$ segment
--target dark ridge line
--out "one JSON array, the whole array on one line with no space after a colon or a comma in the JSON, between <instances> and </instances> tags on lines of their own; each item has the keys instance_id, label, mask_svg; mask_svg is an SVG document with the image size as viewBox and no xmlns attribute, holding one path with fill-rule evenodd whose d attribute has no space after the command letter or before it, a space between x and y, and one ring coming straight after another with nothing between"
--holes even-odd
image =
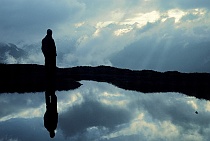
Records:
<instances>
[{"instance_id":1,"label":"dark ridge line","mask_svg":"<svg viewBox=\"0 0 210 141\"><path fill-rule=\"evenodd\" d=\"M151 70L139 70L141 71L109 67L111 66L99 66L95 67L85 66L77 66L79 67L65 68L57 68L57 83L56 90L68 90L78 88L81 84L76 81L86 80L90 80L100 82L106 82L114 85L120 88L127 90L132 90L141 92L145 93L166 92L177 92L185 94L189 96L193 96L204 99L209 100L210 98L209 94L210 94L210 73L182 73L177 71L159 72ZM32 64L13 64L9 65L5 64L0 64L0 76L1 80L0 85L0 93L5 92L26 92L45 91L45 75L44 66L40 65Z\"/></svg>"},{"instance_id":2,"label":"dark ridge line","mask_svg":"<svg viewBox=\"0 0 210 141\"><path fill-rule=\"evenodd\" d=\"M46 79L45 78L45 68L43 65L31 64L0 64L0 93L15 93L15 92L19 93L34 92L42 92L46 91L47 83ZM83 85L76 81L69 78L66 78L58 73L56 81L56 87L55 89L59 91L68 90L72 90L77 88Z\"/></svg>"}]
</instances>

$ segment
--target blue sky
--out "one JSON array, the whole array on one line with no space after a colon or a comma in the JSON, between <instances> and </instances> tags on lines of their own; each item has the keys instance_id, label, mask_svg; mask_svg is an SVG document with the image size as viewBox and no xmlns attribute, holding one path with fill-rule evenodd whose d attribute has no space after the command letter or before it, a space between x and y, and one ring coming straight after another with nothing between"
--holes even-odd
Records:
<instances>
[{"instance_id":1,"label":"blue sky","mask_svg":"<svg viewBox=\"0 0 210 141\"><path fill-rule=\"evenodd\" d=\"M59 2L54 0L39 0L35 1L29 0L23 0L19 1L11 0L1 0L0 5L0 38L0 42L13 43L29 52L28 58L17 62L24 63L32 63L43 64L44 59L40 49L41 45L41 39L46 35L46 29L51 28L53 31L53 36L56 42L58 54L58 66L63 67L68 67L82 65L89 65L93 66L102 65L107 65L132 69L151 69L161 71L175 70L185 72L210 72L210 65L209 48L210 40L209 36L210 30L210 15L209 8L210 3L206 0L201 1L193 0L177 0L173 1L163 0L134 0L130 1L126 0L60 0ZM8 59L8 63L15 63L14 59Z\"/></svg>"}]
</instances>

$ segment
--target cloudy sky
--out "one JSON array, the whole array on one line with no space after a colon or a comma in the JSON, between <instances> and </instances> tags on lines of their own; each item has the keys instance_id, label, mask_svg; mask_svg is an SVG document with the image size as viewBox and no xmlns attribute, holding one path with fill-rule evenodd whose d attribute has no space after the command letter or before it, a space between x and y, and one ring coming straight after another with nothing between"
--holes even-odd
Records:
<instances>
[{"instance_id":1,"label":"cloudy sky","mask_svg":"<svg viewBox=\"0 0 210 141\"><path fill-rule=\"evenodd\" d=\"M51 28L53 31L53 36L56 42L58 55L58 67L68 67L82 65L89 65L93 66L102 65L107 65L132 69L151 69L160 71L175 70L186 72L210 72L210 59L209 55L210 49L210 33L210 2L207 0L197 1L199 0L175 0L171 1L167 0L95 0L60 0L59 2L55 0L0 0L0 42L9 43L15 43L18 47L27 51L29 55L27 59L18 60L15 62L24 63L32 63L43 64L43 56L40 49L41 45L41 39L46 35L46 29ZM14 59L8 58L7 63L15 63Z\"/></svg>"},{"instance_id":2,"label":"cloudy sky","mask_svg":"<svg viewBox=\"0 0 210 141\"><path fill-rule=\"evenodd\" d=\"M58 124L54 140L64 141L68 140L77 141L143 141L165 141L169 140L178 141L208 141L210 138L210 102L205 100L198 99L178 93L151 93L146 94L132 91L128 91L114 87L113 85L105 83L99 83L90 81L82 81L82 86L76 90L55 92L58 98L58 111L59 115L58 120ZM42 141L51 140L47 131L43 125L43 116L46 110L45 106L44 91L43 93L21 94L0 94L0 141L8 140L9 141L35 141L39 140ZM198 114L194 113L198 110Z\"/></svg>"},{"instance_id":3,"label":"cloudy sky","mask_svg":"<svg viewBox=\"0 0 210 141\"><path fill-rule=\"evenodd\" d=\"M0 0L0 42L7 43L13 43L28 53L27 57L19 58L15 58L6 53L6 63L29 63L44 64L44 58L41 52L41 40L46 34L48 27L52 29L57 48L57 65L60 67L69 67L83 65L88 65L92 66L105 65L138 70L145 69L150 69L160 71L176 70L183 72L210 72L210 0L58 0ZM209 101L201 100L176 93L145 94L119 89L105 83L85 82L83 86L77 90L64 92L57 92L58 102L59 122L56 135L56 140L94 140L98 141L102 140L121 141L131 140L136 141L143 140L181 140L185 141L200 140L208 141L210 138L210 124L209 120L210 114L210 105ZM13 141L44 140L50 140L49 136L43 125L43 115L45 112L44 93L38 93L34 94L0 94L0 141L7 140ZM194 113L198 110L198 115Z\"/></svg>"}]
</instances>

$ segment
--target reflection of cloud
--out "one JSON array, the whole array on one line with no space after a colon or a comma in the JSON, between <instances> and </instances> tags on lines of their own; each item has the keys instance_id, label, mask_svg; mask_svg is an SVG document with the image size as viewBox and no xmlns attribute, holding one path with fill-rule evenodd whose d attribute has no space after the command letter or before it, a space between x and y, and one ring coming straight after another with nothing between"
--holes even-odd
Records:
<instances>
[{"instance_id":1,"label":"reflection of cloud","mask_svg":"<svg viewBox=\"0 0 210 141\"><path fill-rule=\"evenodd\" d=\"M58 99L59 121L56 135L56 139L61 141L70 139L75 140L82 140L86 141L99 140L104 140L117 141L128 140L137 141L141 140L145 141L162 140L173 140L194 141L201 140L208 141L210 138L210 119L209 121L210 113L210 106L209 101L201 100L183 95L178 93L161 93L147 94L131 91L127 91L117 88L110 84L85 81L82 81L82 86L78 89L71 91L62 91L56 92ZM23 140L48 140L49 136L43 125L44 104L44 97L41 92L40 94L4 94L0 95L0 140L12 139ZM198 114L194 113L198 110Z\"/></svg>"},{"instance_id":2,"label":"reflection of cloud","mask_svg":"<svg viewBox=\"0 0 210 141\"><path fill-rule=\"evenodd\" d=\"M163 124L167 122L171 126L161 127L165 129L166 128L173 127L177 129L179 134L175 135L176 139L180 137L185 139L188 140L192 139L199 140L206 136L206 132L210 129L206 129L209 127L210 123L209 119L210 113L206 111L205 107L206 103L207 102L201 102L199 99L199 106L197 103L197 109L194 109L196 98L191 98L190 100L183 95L178 95L169 94L172 96L166 95L168 94L161 95L155 94L150 98L146 96L138 101L145 112L145 116L149 116L155 126L163 126ZM200 115L195 115L195 110L198 110ZM193 101L193 105L189 104L189 101ZM199 131L203 131L204 132L199 132ZM163 133L165 132L160 132ZM168 134L163 134L166 135Z\"/></svg>"},{"instance_id":3,"label":"reflection of cloud","mask_svg":"<svg viewBox=\"0 0 210 141\"><path fill-rule=\"evenodd\" d=\"M22 94L24 95L18 94L7 94L5 95L1 94L0 97L0 121L4 121L8 120L12 118L31 118L43 116L44 110L44 100L40 94L39 97L37 93L36 95L30 94Z\"/></svg>"},{"instance_id":4,"label":"reflection of cloud","mask_svg":"<svg viewBox=\"0 0 210 141\"><path fill-rule=\"evenodd\" d=\"M100 129L101 128L112 130L117 126L122 124L125 123L129 122L129 121L131 117L131 113L127 110L115 107L111 107L98 102L92 101L86 101L80 105L76 105L71 107L66 113L62 113L60 116L59 121L60 125L59 127L63 132L66 136L73 136L80 133L84 132L88 129L95 127Z\"/></svg>"},{"instance_id":5,"label":"reflection of cloud","mask_svg":"<svg viewBox=\"0 0 210 141\"><path fill-rule=\"evenodd\" d=\"M197 110L198 108L197 104L194 100L190 100L186 102L188 103L188 104L192 106L193 109Z\"/></svg>"},{"instance_id":6,"label":"reflection of cloud","mask_svg":"<svg viewBox=\"0 0 210 141\"><path fill-rule=\"evenodd\" d=\"M33 118L27 119L19 118L15 118L4 122L0 122L0 141L37 141L37 140L41 141L45 141L50 139L48 131L47 132L43 125L43 118ZM60 141L64 141L66 140L62 136L58 134L55 138Z\"/></svg>"},{"instance_id":7,"label":"reflection of cloud","mask_svg":"<svg viewBox=\"0 0 210 141\"><path fill-rule=\"evenodd\" d=\"M11 111L11 114L8 115L1 118L0 121L6 121L10 119L17 118L25 118L25 119L38 117L42 117L44 113L45 105L41 105L40 107L34 108L27 108L23 110L24 109L17 109L17 110L17 113L13 112L15 111ZM18 111L18 110L22 110L20 111Z\"/></svg>"},{"instance_id":8,"label":"reflection of cloud","mask_svg":"<svg viewBox=\"0 0 210 141\"><path fill-rule=\"evenodd\" d=\"M64 93L64 94L62 98L62 101L58 101L58 113L66 112L68 109L68 108L73 106L74 105L79 105L83 102L83 98L81 94L78 92L74 92L70 94L68 91L69 94L67 95L65 93L68 93L66 91L64 92L60 92L63 93ZM65 94L66 95L66 97L65 95L64 97Z\"/></svg>"},{"instance_id":9,"label":"reflection of cloud","mask_svg":"<svg viewBox=\"0 0 210 141\"><path fill-rule=\"evenodd\" d=\"M130 125L117 132L109 134L108 136L104 136L103 138L110 139L110 140L113 138L119 138L122 136L126 136L132 138L132 136L136 137L138 139L134 139L137 141L138 140L172 140L176 139L179 135L179 129L173 124L169 121L165 121L161 122L158 124L154 124L153 122L147 121L146 117L144 117L144 114L141 114L137 116L137 118L130 122Z\"/></svg>"},{"instance_id":10,"label":"reflection of cloud","mask_svg":"<svg viewBox=\"0 0 210 141\"><path fill-rule=\"evenodd\" d=\"M182 139L191 141L192 140L208 140L209 127L210 123L208 119L210 114L206 111L205 107L207 103L199 100L198 110L200 111L198 115L195 114L195 110L191 104L189 105L188 101L198 101L194 98L188 98L183 95L176 94L171 93L161 94L140 94L136 93L136 97L132 100L130 109L137 108L135 116L129 123L125 124L113 132L103 136L104 139L111 140L120 140L128 138L135 141L142 140L148 141L153 140L178 140Z\"/></svg>"},{"instance_id":11,"label":"reflection of cloud","mask_svg":"<svg viewBox=\"0 0 210 141\"><path fill-rule=\"evenodd\" d=\"M210 112L210 101L208 101L206 102L205 111L206 111Z\"/></svg>"}]
</instances>

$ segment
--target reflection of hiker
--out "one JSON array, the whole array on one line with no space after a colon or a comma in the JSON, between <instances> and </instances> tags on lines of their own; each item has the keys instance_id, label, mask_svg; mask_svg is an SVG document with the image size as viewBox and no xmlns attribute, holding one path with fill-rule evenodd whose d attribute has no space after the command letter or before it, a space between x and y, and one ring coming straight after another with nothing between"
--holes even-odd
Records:
<instances>
[{"instance_id":1,"label":"reflection of hiker","mask_svg":"<svg viewBox=\"0 0 210 141\"><path fill-rule=\"evenodd\" d=\"M44 115L44 124L45 128L49 131L50 136L52 139L55 135L55 131L57 127L58 119L57 104L57 98L54 91L47 91L45 92L46 106L46 111Z\"/></svg>"},{"instance_id":2,"label":"reflection of hiker","mask_svg":"<svg viewBox=\"0 0 210 141\"><path fill-rule=\"evenodd\" d=\"M47 35L43 38L42 43L42 48L41 48L45 58L45 64L47 76L51 78L55 75L56 63L56 56L57 56L56 52L56 48L54 40L52 37L52 30L50 29L47 30Z\"/></svg>"}]
</instances>

